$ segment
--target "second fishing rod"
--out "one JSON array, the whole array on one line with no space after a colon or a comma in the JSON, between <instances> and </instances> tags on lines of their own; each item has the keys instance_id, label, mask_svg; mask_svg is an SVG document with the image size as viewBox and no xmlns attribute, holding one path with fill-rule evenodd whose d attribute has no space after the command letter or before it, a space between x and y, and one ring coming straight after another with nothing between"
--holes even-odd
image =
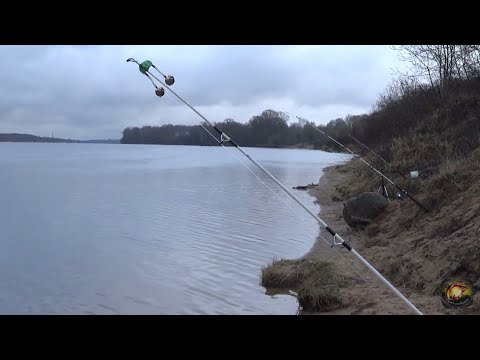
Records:
<instances>
[{"instance_id":1,"label":"second fishing rod","mask_svg":"<svg viewBox=\"0 0 480 360\"><path fill-rule=\"evenodd\" d=\"M407 179L404 174L403 174L395 168L388 162L382 157L373 150L363 143L361 142L350 134L347 135L367 150L371 152L378 158L384 162L392 171L398 174L404 178L405 179Z\"/></svg>"},{"instance_id":2,"label":"second fishing rod","mask_svg":"<svg viewBox=\"0 0 480 360\"><path fill-rule=\"evenodd\" d=\"M339 142L321 130L317 127L314 127L314 129L326 136L347 151L355 157L360 160L364 163L379 175L402 192L406 196L412 200L412 201L426 212L429 212L429 209L428 209L412 196L405 190L395 183L389 178L386 176L379 170L374 167L358 155L344 145ZM300 117L296 116L298 120L302 120Z\"/></svg>"}]
</instances>

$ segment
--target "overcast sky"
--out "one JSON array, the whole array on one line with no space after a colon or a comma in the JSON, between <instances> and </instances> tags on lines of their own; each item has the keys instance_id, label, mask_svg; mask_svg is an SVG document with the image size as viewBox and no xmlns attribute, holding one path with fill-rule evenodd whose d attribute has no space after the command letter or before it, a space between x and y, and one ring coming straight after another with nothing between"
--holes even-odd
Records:
<instances>
[{"instance_id":1,"label":"overcast sky","mask_svg":"<svg viewBox=\"0 0 480 360\"><path fill-rule=\"evenodd\" d=\"M166 97L155 97L153 86L134 64L125 62L130 56L140 61L149 59L164 73L174 75L176 80L173 89L213 122L218 122L230 117L242 123L266 109L289 112L320 124L348 115L369 112L380 94L393 78L392 69L402 67L395 52L387 46L238 46L213 45L209 46L0 46L0 133L11 132L50 136L53 130L55 137L77 139L119 139L125 126L175 124L197 124L201 119L167 91Z\"/></svg>"}]
</instances>

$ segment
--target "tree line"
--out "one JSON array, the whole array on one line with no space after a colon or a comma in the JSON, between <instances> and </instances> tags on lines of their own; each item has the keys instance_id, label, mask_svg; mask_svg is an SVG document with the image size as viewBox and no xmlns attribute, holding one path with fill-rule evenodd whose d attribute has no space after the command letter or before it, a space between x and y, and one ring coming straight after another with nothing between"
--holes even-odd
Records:
<instances>
[{"instance_id":1,"label":"tree line","mask_svg":"<svg viewBox=\"0 0 480 360\"><path fill-rule=\"evenodd\" d=\"M253 117L246 123L241 123L230 118L215 124L220 129L231 137L242 146L249 147L309 147L319 149L330 150L329 146L335 148L334 144L326 144L324 135L315 130L316 125L313 121L301 120L292 123L288 115L280 111L268 109ZM160 126L128 127L124 129L121 141L124 144L153 144L176 145L218 145L214 138L204 130L202 125L218 138L218 133L206 123L191 126L167 124ZM343 131L347 124L344 119L339 118L331 121L326 126L317 126L321 130L326 131L333 136L339 136L341 140L348 141Z\"/></svg>"}]
</instances>

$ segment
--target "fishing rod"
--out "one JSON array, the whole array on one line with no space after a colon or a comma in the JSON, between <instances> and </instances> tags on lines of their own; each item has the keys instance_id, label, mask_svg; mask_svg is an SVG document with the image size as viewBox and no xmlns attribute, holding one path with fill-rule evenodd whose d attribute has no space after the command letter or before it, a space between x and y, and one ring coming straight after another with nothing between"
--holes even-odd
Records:
<instances>
[{"instance_id":1,"label":"fishing rod","mask_svg":"<svg viewBox=\"0 0 480 360\"><path fill-rule=\"evenodd\" d=\"M335 156L342 160L345 164L351 168L357 175L360 175L360 173L351 165L345 159L341 159L340 156L336 153L334 149L328 145L329 144L324 143L331 151L332 149L332 153L336 155Z\"/></svg>"},{"instance_id":2,"label":"fishing rod","mask_svg":"<svg viewBox=\"0 0 480 360\"><path fill-rule=\"evenodd\" d=\"M330 247L342 245L344 247L359 260L388 287L417 315L423 315L408 299L385 278L365 259L349 244L325 222L300 201L293 193L278 180L266 169L247 153L232 139L204 116L185 100L180 96L165 83L150 72L149 69L152 67L162 74L166 80L166 78L149 60L139 63L134 58L129 58L126 62L134 62L138 64L140 72L145 75L153 82L150 77L151 76L161 84L199 116L220 135L220 146L224 143L229 143L236 148L281 188L319 223L323 227L334 237ZM154 84L155 88L155 94L162 97L165 93L159 92L161 95L157 94L157 90L165 88L160 88ZM173 76L168 78L173 79Z\"/></svg>"},{"instance_id":3,"label":"fishing rod","mask_svg":"<svg viewBox=\"0 0 480 360\"><path fill-rule=\"evenodd\" d=\"M342 161L353 170L356 174L360 175L360 173L351 165L346 160L341 158L335 150L325 142L322 143L327 146L338 159ZM296 116L295 115L287 111L282 111L290 115Z\"/></svg>"},{"instance_id":4,"label":"fishing rod","mask_svg":"<svg viewBox=\"0 0 480 360\"><path fill-rule=\"evenodd\" d=\"M359 144L371 152L375 155L387 165L395 172L401 176L405 179L407 179L407 177L400 172L395 168L393 168L391 164L388 162L382 157L374 151L351 135L352 134L349 134L347 135Z\"/></svg>"},{"instance_id":5,"label":"fishing rod","mask_svg":"<svg viewBox=\"0 0 480 360\"><path fill-rule=\"evenodd\" d=\"M429 210L406 191L387 177L380 171L378 170L358 155L336 140L334 139L323 131L317 128L317 127L313 127L321 133L326 136L340 146L364 163L377 173L386 180L401 191L404 194L412 200L420 207L426 212L429 212ZM300 120L300 119L297 115L296 117Z\"/></svg>"}]
</instances>

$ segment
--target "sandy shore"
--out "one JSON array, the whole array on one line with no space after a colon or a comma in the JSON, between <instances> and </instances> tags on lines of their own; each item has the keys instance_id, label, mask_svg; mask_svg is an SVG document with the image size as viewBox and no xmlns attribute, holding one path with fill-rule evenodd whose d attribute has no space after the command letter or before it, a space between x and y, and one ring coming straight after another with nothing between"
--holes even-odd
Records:
<instances>
[{"instance_id":1,"label":"sandy shore","mask_svg":"<svg viewBox=\"0 0 480 360\"><path fill-rule=\"evenodd\" d=\"M366 314L401 315L412 314L411 310L384 284L342 246L337 246L333 249L323 241L322 236L331 244L332 236L322 228L314 245L304 258L312 258L334 262L340 272L356 279L357 283L351 287L341 290L348 306L332 312L317 314ZM365 234L349 227L343 219L343 202L338 200L339 194L336 189L336 185L343 183L351 176L348 172L339 171L339 166L326 168L320 178L318 186L309 190L310 194L316 198L321 208L319 216L359 253L377 269L379 264L376 255L377 246L365 246L368 241ZM444 308L438 296L397 285L397 289L405 296L424 314L446 314L453 312ZM380 261L385 260L380 257Z\"/></svg>"}]
</instances>

